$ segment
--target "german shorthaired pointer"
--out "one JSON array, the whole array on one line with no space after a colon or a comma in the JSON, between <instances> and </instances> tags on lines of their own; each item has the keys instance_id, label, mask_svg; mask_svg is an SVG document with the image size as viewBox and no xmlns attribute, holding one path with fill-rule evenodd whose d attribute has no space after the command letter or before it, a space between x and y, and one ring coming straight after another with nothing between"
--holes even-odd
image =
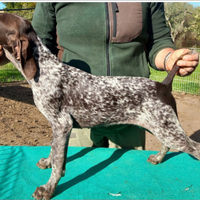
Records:
<instances>
[{"instance_id":1,"label":"german shorthaired pointer","mask_svg":"<svg viewBox=\"0 0 200 200\"><path fill-rule=\"evenodd\" d=\"M4 13L0 13L0 43L3 47L5 55L25 77L32 89L35 104L48 120L52 126L53 134L53 138L50 155L47 159L42 158L36 165L42 169L52 167L52 173L47 183L37 188L33 194L34 199L50 199L52 196L61 177L65 172L66 159L68 146L68 142L71 130L75 124L81 128L99 126L107 126L117 124L133 124L141 126L156 136L163 144L162 148L158 154L149 156L148 161L154 164L160 163L170 148L189 153L200 160L200 144L190 139L183 130L177 118L176 104L171 92L172 80L179 67L175 65L173 69L162 83L156 82L146 78L136 77L111 77L95 76L70 66L64 64L45 47L34 31L30 23L23 18L13 14Z\"/></svg>"}]
</instances>

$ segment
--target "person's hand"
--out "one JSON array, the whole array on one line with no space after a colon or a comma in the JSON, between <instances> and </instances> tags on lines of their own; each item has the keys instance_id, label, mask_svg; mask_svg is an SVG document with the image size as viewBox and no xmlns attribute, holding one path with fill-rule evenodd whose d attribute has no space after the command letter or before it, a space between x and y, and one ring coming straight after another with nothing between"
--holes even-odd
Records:
<instances>
[{"instance_id":1,"label":"person's hand","mask_svg":"<svg viewBox=\"0 0 200 200\"><path fill-rule=\"evenodd\" d=\"M176 64L180 67L179 72L178 70L177 75L182 76L187 76L194 72L197 66L198 66L199 60L199 54L197 53L187 54L192 50L186 49L179 49L174 51L170 54L170 55L166 63L166 67L167 71L171 71L171 70L175 63L178 58L182 58L179 60L178 60ZM187 55L184 55L185 54ZM185 56L182 56L183 55Z\"/></svg>"}]
</instances>

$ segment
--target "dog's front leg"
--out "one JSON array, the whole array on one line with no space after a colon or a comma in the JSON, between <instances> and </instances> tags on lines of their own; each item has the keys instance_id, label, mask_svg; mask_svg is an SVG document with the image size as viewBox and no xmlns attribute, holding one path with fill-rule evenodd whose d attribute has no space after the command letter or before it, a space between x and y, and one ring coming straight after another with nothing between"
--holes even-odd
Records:
<instances>
[{"instance_id":1,"label":"dog's front leg","mask_svg":"<svg viewBox=\"0 0 200 200\"><path fill-rule=\"evenodd\" d=\"M50 153L48 157L49 158L41 158L36 165L41 169L51 168L52 154L52 148L50 152Z\"/></svg>"},{"instance_id":2,"label":"dog's front leg","mask_svg":"<svg viewBox=\"0 0 200 200\"><path fill-rule=\"evenodd\" d=\"M65 118L61 117L58 119L54 120L54 122L52 126L53 132L53 139L51 152L50 154L52 158L51 159L52 172L50 178L46 184L36 188L35 192L33 193L33 197L38 200L42 199L47 200L51 198L62 175L63 177L65 170L66 158L68 146L68 142L70 134L72 127L72 120L70 116L66 119L66 115Z\"/></svg>"},{"instance_id":3,"label":"dog's front leg","mask_svg":"<svg viewBox=\"0 0 200 200\"><path fill-rule=\"evenodd\" d=\"M36 165L41 169L45 169L53 167L51 166L52 160L52 148L51 148L49 156L46 158L41 158ZM69 140L71 133L71 132L68 134L67 135L66 149L66 153L67 152ZM64 176L65 172L66 159L66 155L65 158L63 168L63 175L61 176Z\"/></svg>"}]
</instances>

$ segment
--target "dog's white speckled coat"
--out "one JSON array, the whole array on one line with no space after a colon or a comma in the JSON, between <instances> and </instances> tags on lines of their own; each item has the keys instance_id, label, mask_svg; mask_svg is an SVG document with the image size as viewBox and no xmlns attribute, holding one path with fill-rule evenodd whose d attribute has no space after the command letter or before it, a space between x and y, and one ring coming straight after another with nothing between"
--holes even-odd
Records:
<instances>
[{"instance_id":1,"label":"dog's white speckled coat","mask_svg":"<svg viewBox=\"0 0 200 200\"><path fill-rule=\"evenodd\" d=\"M12 62L25 77L32 88L35 104L48 120L52 126L53 134L52 149L48 158L42 158L37 164L41 169L52 167L52 173L48 182L44 185L37 188L32 197L38 199L50 199L52 196L61 177L65 171L66 157L69 137L71 130L74 126L79 127L109 126L116 124L135 124L143 127L155 135L163 144L161 151L157 154L149 157L148 161L154 164L160 163L169 149L172 148L186 152L200 159L199 152L200 148L199 144L187 137L178 120L175 101L171 93L171 83L175 72L173 72L161 83L150 80L146 78L136 77L111 77L95 76L87 73L75 68L62 63L44 46L33 30L29 22L22 18L12 14L0 13L0 30L1 28L0 42L3 46L6 57Z\"/></svg>"}]
</instances>

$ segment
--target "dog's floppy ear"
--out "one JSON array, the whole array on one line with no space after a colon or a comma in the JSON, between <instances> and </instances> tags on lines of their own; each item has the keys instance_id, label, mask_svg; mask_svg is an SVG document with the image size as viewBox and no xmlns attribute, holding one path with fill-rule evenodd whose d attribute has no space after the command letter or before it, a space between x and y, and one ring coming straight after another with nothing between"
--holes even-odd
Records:
<instances>
[{"instance_id":1,"label":"dog's floppy ear","mask_svg":"<svg viewBox=\"0 0 200 200\"><path fill-rule=\"evenodd\" d=\"M38 69L38 68L33 57L32 56L30 45L30 42L26 36L22 35L18 36L11 35L7 38L9 38L9 44L12 48L15 59L20 61L24 74L29 80L33 78L34 78L35 75Z\"/></svg>"}]
</instances>

